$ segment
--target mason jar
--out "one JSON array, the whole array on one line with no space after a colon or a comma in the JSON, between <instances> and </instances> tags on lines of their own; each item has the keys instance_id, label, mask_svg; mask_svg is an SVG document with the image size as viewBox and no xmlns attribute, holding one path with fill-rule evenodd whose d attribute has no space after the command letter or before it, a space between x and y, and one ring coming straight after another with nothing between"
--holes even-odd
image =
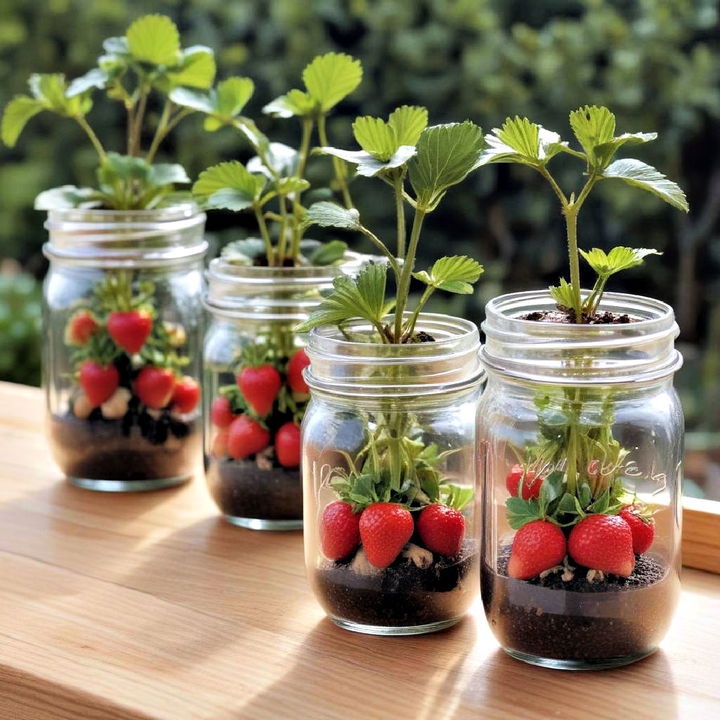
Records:
<instances>
[{"instance_id":1,"label":"mason jar","mask_svg":"<svg viewBox=\"0 0 720 720\"><path fill-rule=\"evenodd\" d=\"M358 341L371 330L360 321L341 331L328 325L310 332L307 351L311 363L305 375L312 396L303 423L304 542L307 573L314 594L332 621L347 630L382 635L412 635L441 630L459 621L477 596L479 552L475 534L475 412L483 374L478 358L479 334L473 322L443 315L421 314L417 327L423 342L397 345Z\"/></svg>"},{"instance_id":2,"label":"mason jar","mask_svg":"<svg viewBox=\"0 0 720 720\"><path fill-rule=\"evenodd\" d=\"M331 266L266 267L241 265L224 258L213 259L209 265L206 307L210 317L204 345L205 469L209 490L225 519L232 524L258 530L292 530L302 528L302 485L300 477L300 426L309 396L302 372L308 361L304 350L305 338L293 330L321 302L321 292L332 288L332 280L341 274L358 272L365 257L348 251L342 264Z\"/></svg>"},{"instance_id":3,"label":"mason jar","mask_svg":"<svg viewBox=\"0 0 720 720\"><path fill-rule=\"evenodd\" d=\"M198 469L201 458L200 386L203 276L202 263L207 245L203 237L205 216L192 202L154 210L124 211L92 209L62 209L49 211L45 225L50 237L43 250L51 265L44 283L43 311L45 332L43 370L47 409L47 430L53 456L72 484L92 490L111 491L150 490L184 483Z\"/></svg>"},{"instance_id":4,"label":"mason jar","mask_svg":"<svg viewBox=\"0 0 720 720\"><path fill-rule=\"evenodd\" d=\"M567 324L528 320L556 307L547 291L514 293L489 302L483 327L487 339L481 353L489 381L478 409L479 465L483 489L481 586L486 617L498 641L510 655L530 663L561 669L606 668L630 663L654 652L668 630L679 596L683 417L672 379L683 360L673 344L678 330L671 307L655 299L608 292L601 302L607 324Z\"/></svg>"}]
</instances>

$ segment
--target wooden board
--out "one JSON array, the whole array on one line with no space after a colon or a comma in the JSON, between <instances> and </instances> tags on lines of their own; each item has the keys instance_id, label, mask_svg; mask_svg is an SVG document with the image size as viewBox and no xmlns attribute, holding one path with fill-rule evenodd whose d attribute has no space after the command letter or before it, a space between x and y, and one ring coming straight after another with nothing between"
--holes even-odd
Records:
<instances>
[{"instance_id":1,"label":"wooden board","mask_svg":"<svg viewBox=\"0 0 720 720\"><path fill-rule=\"evenodd\" d=\"M530 667L505 656L487 628L480 608L457 628L431 637L382 639L344 632L325 619L304 581L301 533L260 533L231 527L220 520L200 478L184 488L134 495L103 495L68 487L51 460L41 433L41 394L36 390L0 383L0 720L99 720L163 718L169 720L377 718L441 720L452 718L720 718L720 577L694 570L685 570L681 611L661 651L636 665L613 671L572 674Z\"/></svg>"}]
</instances>

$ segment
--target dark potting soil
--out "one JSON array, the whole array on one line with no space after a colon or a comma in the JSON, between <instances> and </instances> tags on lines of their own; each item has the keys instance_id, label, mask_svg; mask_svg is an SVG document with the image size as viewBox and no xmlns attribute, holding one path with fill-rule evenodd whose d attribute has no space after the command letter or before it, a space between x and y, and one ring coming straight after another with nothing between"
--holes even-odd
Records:
<instances>
[{"instance_id":1,"label":"dark potting soil","mask_svg":"<svg viewBox=\"0 0 720 720\"><path fill-rule=\"evenodd\" d=\"M289 469L278 465L265 469L259 467L253 459L236 460L229 458L218 459L206 457L206 477L211 494L223 514L235 517L270 520L301 520L303 516L303 499L302 486L299 469Z\"/></svg>"},{"instance_id":2,"label":"dark potting soil","mask_svg":"<svg viewBox=\"0 0 720 720\"><path fill-rule=\"evenodd\" d=\"M558 310L540 311L534 311L520 316L520 319L547 323L562 324L575 324L575 313L572 309L564 310L556 309ZM639 321L627 314L619 314L606 311L593 313L591 316L583 312L582 324L594 325L605 324L625 324Z\"/></svg>"},{"instance_id":3,"label":"dark potting soil","mask_svg":"<svg viewBox=\"0 0 720 720\"><path fill-rule=\"evenodd\" d=\"M668 629L679 594L679 582L674 572L669 570L658 558L648 554L637 556L633 574L627 579L608 574L603 581L590 583L586 579L587 568L575 567L573 581L563 582L560 572L526 581L509 578L506 574L510 550L506 546L498 557L497 572L483 561L481 583L483 602L488 621L499 642L507 649L541 658L581 661L591 663L646 654L656 648Z\"/></svg>"},{"instance_id":4,"label":"dark potting soil","mask_svg":"<svg viewBox=\"0 0 720 720\"><path fill-rule=\"evenodd\" d=\"M328 613L335 618L367 625L394 627L409 627L457 619L466 612L476 596L478 551L474 540L465 540L459 554L453 559L434 554L432 565L421 569L411 560L400 555L390 567L373 574L361 574L353 570L351 561L334 562L327 560L313 572L313 583L316 594Z\"/></svg>"},{"instance_id":5,"label":"dark potting soil","mask_svg":"<svg viewBox=\"0 0 720 720\"><path fill-rule=\"evenodd\" d=\"M122 419L104 419L97 408L87 419L80 419L70 413L50 416L50 435L54 456L64 472L70 477L106 480L138 481L189 476L195 471L201 451L201 430L199 418L185 422L173 417L165 410L156 418L143 411L138 412L131 400L130 409Z\"/></svg>"}]
</instances>

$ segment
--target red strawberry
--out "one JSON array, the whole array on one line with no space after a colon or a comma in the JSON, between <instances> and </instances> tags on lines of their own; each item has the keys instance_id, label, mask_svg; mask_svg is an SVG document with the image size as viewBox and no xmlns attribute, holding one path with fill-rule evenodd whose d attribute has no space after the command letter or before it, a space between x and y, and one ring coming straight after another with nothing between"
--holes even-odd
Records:
<instances>
[{"instance_id":1,"label":"red strawberry","mask_svg":"<svg viewBox=\"0 0 720 720\"><path fill-rule=\"evenodd\" d=\"M360 535L368 561L377 568L386 568L393 562L414 533L414 523L411 513L401 505L394 503L379 502L370 505L362 512L359 523Z\"/></svg>"},{"instance_id":2,"label":"red strawberry","mask_svg":"<svg viewBox=\"0 0 720 720\"><path fill-rule=\"evenodd\" d=\"M633 536L629 525L623 518L616 515L595 514L585 517L572 529L568 541L569 552L575 562L588 568L627 577L633 572L635 561L633 550Z\"/></svg>"},{"instance_id":3,"label":"red strawberry","mask_svg":"<svg viewBox=\"0 0 720 720\"><path fill-rule=\"evenodd\" d=\"M216 457L224 457L227 453L228 431L224 429L220 429L216 434L212 444L212 455Z\"/></svg>"},{"instance_id":4,"label":"red strawberry","mask_svg":"<svg viewBox=\"0 0 720 720\"><path fill-rule=\"evenodd\" d=\"M73 314L69 320L65 330L65 342L70 345L85 345L89 339L98 329L99 325L94 315L88 310L78 310Z\"/></svg>"},{"instance_id":5,"label":"red strawberry","mask_svg":"<svg viewBox=\"0 0 720 720\"><path fill-rule=\"evenodd\" d=\"M561 529L555 524L545 520L536 520L523 525L517 532L514 538L508 568L508 573L510 577L523 580L528 580L538 575L545 570L562 563L566 553L566 541L565 536Z\"/></svg>"},{"instance_id":6,"label":"red strawberry","mask_svg":"<svg viewBox=\"0 0 720 720\"><path fill-rule=\"evenodd\" d=\"M531 498L538 498L543 481L543 477L537 477L534 471L530 470L526 471L521 464L515 464L506 477L506 486L509 494L514 497L517 497L521 479L522 479L522 499L527 500Z\"/></svg>"},{"instance_id":7,"label":"red strawberry","mask_svg":"<svg viewBox=\"0 0 720 720\"><path fill-rule=\"evenodd\" d=\"M118 371L114 365L110 365L104 366L92 360L87 360L82 363L79 373L79 382L92 407L98 407L112 396L119 384L119 375Z\"/></svg>"},{"instance_id":8,"label":"red strawberry","mask_svg":"<svg viewBox=\"0 0 720 720\"><path fill-rule=\"evenodd\" d=\"M151 331L153 322L151 314L147 310L141 309L124 312L116 311L110 313L107 323L108 332L117 345L132 355L140 351Z\"/></svg>"},{"instance_id":9,"label":"red strawberry","mask_svg":"<svg viewBox=\"0 0 720 720\"><path fill-rule=\"evenodd\" d=\"M139 373L134 383L134 389L135 393L143 404L152 409L159 409L168 405L172 398L176 383L176 379L170 369L152 366L146 366Z\"/></svg>"},{"instance_id":10,"label":"red strawberry","mask_svg":"<svg viewBox=\"0 0 720 720\"><path fill-rule=\"evenodd\" d=\"M211 421L216 427L223 428L228 427L235 417L230 401L226 396L218 396L213 402L211 406Z\"/></svg>"},{"instance_id":11,"label":"red strawberry","mask_svg":"<svg viewBox=\"0 0 720 720\"><path fill-rule=\"evenodd\" d=\"M307 394L309 389L301 372L311 363L304 349L300 349L293 354L289 361L287 371L287 381L289 386L294 393Z\"/></svg>"},{"instance_id":12,"label":"red strawberry","mask_svg":"<svg viewBox=\"0 0 720 720\"><path fill-rule=\"evenodd\" d=\"M260 452L267 446L270 440L270 433L254 419L247 415L243 414L234 419L228 430L227 449L228 454L235 459L242 459Z\"/></svg>"},{"instance_id":13,"label":"red strawberry","mask_svg":"<svg viewBox=\"0 0 720 720\"><path fill-rule=\"evenodd\" d=\"M301 455L301 433L300 428L295 422L287 422L278 429L275 435L274 443L276 456L279 463L286 468L294 468L299 466Z\"/></svg>"},{"instance_id":14,"label":"red strawberry","mask_svg":"<svg viewBox=\"0 0 720 720\"><path fill-rule=\"evenodd\" d=\"M173 407L180 413L188 413L195 409L200 399L200 387L196 380L188 376L186 376L176 383L173 393L172 398Z\"/></svg>"},{"instance_id":15,"label":"red strawberry","mask_svg":"<svg viewBox=\"0 0 720 720\"><path fill-rule=\"evenodd\" d=\"M271 410L282 383L279 372L271 365L265 364L258 366L244 368L237 378L237 383L249 405L261 417L266 416Z\"/></svg>"},{"instance_id":16,"label":"red strawberry","mask_svg":"<svg viewBox=\"0 0 720 720\"><path fill-rule=\"evenodd\" d=\"M325 556L332 560L340 560L350 555L358 546L360 542L360 533L359 529L360 513L354 513L351 504L341 501L335 501L326 506L322 514L320 529L322 551Z\"/></svg>"},{"instance_id":17,"label":"red strawberry","mask_svg":"<svg viewBox=\"0 0 720 720\"><path fill-rule=\"evenodd\" d=\"M417 528L421 541L427 549L435 553L450 557L457 555L460 550L465 531L465 520L461 512L444 505L434 504L425 508L421 511L417 520Z\"/></svg>"},{"instance_id":18,"label":"red strawberry","mask_svg":"<svg viewBox=\"0 0 720 720\"><path fill-rule=\"evenodd\" d=\"M629 505L622 509L619 516L625 520L629 526L631 530L633 542L633 552L636 554L643 554L649 549L653 542L655 533L655 521L651 516L642 514L642 509L634 505Z\"/></svg>"}]
</instances>

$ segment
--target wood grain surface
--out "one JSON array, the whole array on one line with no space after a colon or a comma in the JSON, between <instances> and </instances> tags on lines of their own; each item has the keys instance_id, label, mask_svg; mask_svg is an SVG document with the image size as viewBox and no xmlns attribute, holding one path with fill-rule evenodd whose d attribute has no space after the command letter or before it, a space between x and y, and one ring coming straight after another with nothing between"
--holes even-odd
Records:
<instances>
[{"instance_id":1,"label":"wood grain surface","mask_svg":"<svg viewBox=\"0 0 720 720\"><path fill-rule=\"evenodd\" d=\"M0 383L0 719L5 720L105 720L162 718L168 720L377 718L439 720L454 718L720 718L720 577L696 570L684 571L684 593L677 621L659 653L625 669L592 673L567 673L531 667L507 657L497 646L485 623L481 608L456 628L437 635L412 638L377 638L344 632L325 619L304 581L301 533L260 533L228 526L219 518L200 477L185 487L143 494L105 495L69 487L52 461L42 435L41 393L33 389Z\"/></svg>"}]
</instances>

